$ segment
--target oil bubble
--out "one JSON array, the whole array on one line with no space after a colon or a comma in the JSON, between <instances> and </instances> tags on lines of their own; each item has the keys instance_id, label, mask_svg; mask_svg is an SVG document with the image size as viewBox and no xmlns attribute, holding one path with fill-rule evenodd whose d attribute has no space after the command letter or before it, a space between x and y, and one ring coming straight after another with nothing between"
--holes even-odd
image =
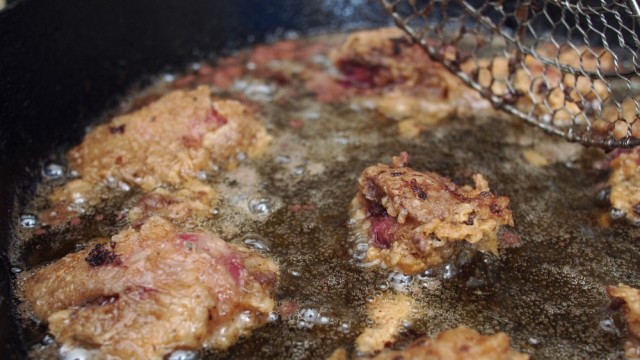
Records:
<instances>
[{"instance_id":1,"label":"oil bubble","mask_svg":"<svg viewBox=\"0 0 640 360\"><path fill-rule=\"evenodd\" d=\"M387 281L383 280L384 281L381 281L376 284L376 288L383 291L388 289L389 287L389 283Z\"/></svg>"},{"instance_id":2,"label":"oil bubble","mask_svg":"<svg viewBox=\"0 0 640 360\"><path fill-rule=\"evenodd\" d=\"M304 174L305 170L305 166L304 165L300 165L295 167L291 170L292 175L297 176L301 176Z\"/></svg>"},{"instance_id":3,"label":"oil bubble","mask_svg":"<svg viewBox=\"0 0 640 360\"><path fill-rule=\"evenodd\" d=\"M422 282L422 286L428 290L430 291L434 291L441 287L441 281L433 279L429 279L427 280Z\"/></svg>"},{"instance_id":4,"label":"oil bubble","mask_svg":"<svg viewBox=\"0 0 640 360\"><path fill-rule=\"evenodd\" d=\"M356 249L361 252L364 252L368 250L369 246L366 242L360 242L356 244Z\"/></svg>"},{"instance_id":5,"label":"oil bubble","mask_svg":"<svg viewBox=\"0 0 640 360\"><path fill-rule=\"evenodd\" d=\"M617 329L612 319L605 319L599 322L599 324L601 329L607 333L613 334L617 335Z\"/></svg>"},{"instance_id":6,"label":"oil bubble","mask_svg":"<svg viewBox=\"0 0 640 360\"><path fill-rule=\"evenodd\" d=\"M346 333L350 332L351 328L351 324L347 321L342 321L339 325L339 330L344 333Z\"/></svg>"},{"instance_id":7,"label":"oil bubble","mask_svg":"<svg viewBox=\"0 0 640 360\"><path fill-rule=\"evenodd\" d=\"M73 203L79 205L85 204L86 200L82 195L81 193L74 193L73 196Z\"/></svg>"},{"instance_id":8,"label":"oil bubble","mask_svg":"<svg viewBox=\"0 0 640 360\"><path fill-rule=\"evenodd\" d=\"M242 323L247 324L251 324L253 321L253 314L249 311L243 311L239 316L239 321Z\"/></svg>"},{"instance_id":9,"label":"oil bubble","mask_svg":"<svg viewBox=\"0 0 640 360\"><path fill-rule=\"evenodd\" d=\"M366 257L366 253L362 252L354 252L353 255L353 259L359 261L363 261Z\"/></svg>"},{"instance_id":10,"label":"oil bubble","mask_svg":"<svg viewBox=\"0 0 640 360\"><path fill-rule=\"evenodd\" d=\"M303 320L299 320L297 324L297 327L300 329L308 329L312 327Z\"/></svg>"},{"instance_id":11,"label":"oil bubble","mask_svg":"<svg viewBox=\"0 0 640 360\"><path fill-rule=\"evenodd\" d=\"M322 325L326 325L330 324L331 321L329 317L328 316L320 315L317 320L318 324Z\"/></svg>"},{"instance_id":12,"label":"oil bubble","mask_svg":"<svg viewBox=\"0 0 640 360\"><path fill-rule=\"evenodd\" d=\"M275 158L275 162L279 164L286 164L290 162L291 160L290 156L286 155L280 155Z\"/></svg>"},{"instance_id":13,"label":"oil bubble","mask_svg":"<svg viewBox=\"0 0 640 360\"><path fill-rule=\"evenodd\" d=\"M199 354L197 352L188 350L175 350L166 358L169 360L195 360L199 358Z\"/></svg>"},{"instance_id":14,"label":"oil bubble","mask_svg":"<svg viewBox=\"0 0 640 360\"><path fill-rule=\"evenodd\" d=\"M541 340L533 337L530 337L528 340L529 344L532 345L539 345L541 342Z\"/></svg>"},{"instance_id":15,"label":"oil bubble","mask_svg":"<svg viewBox=\"0 0 640 360\"><path fill-rule=\"evenodd\" d=\"M105 185L110 188L115 188L118 186L118 182L116 178L112 176L108 176L105 181Z\"/></svg>"},{"instance_id":16,"label":"oil bubble","mask_svg":"<svg viewBox=\"0 0 640 360\"><path fill-rule=\"evenodd\" d=\"M403 274L405 273L392 271L388 273L387 278L391 286L395 289L400 289L409 286L413 281L413 276L411 275L407 275Z\"/></svg>"},{"instance_id":17,"label":"oil bubble","mask_svg":"<svg viewBox=\"0 0 640 360\"><path fill-rule=\"evenodd\" d=\"M127 183L123 182L120 182L118 185L119 189L125 192L131 191L129 190L131 189L130 187Z\"/></svg>"},{"instance_id":18,"label":"oil bubble","mask_svg":"<svg viewBox=\"0 0 640 360\"><path fill-rule=\"evenodd\" d=\"M262 251L269 251L270 249L269 247L262 238L256 235L249 235L243 239L243 243L257 250Z\"/></svg>"},{"instance_id":19,"label":"oil bubble","mask_svg":"<svg viewBox=\"0 0 640 360\"><path fill-rule=\"evenodd\" d=\"M214 215L219 215L220 213L220 209L216 207L213 207L210 211L211 214Z\"/></svg>"},{"instance_id":20,"label":"oil bubble","mask_svg":"<svg viewBox=\"0 0 640 360\"><path fill-rule=\"evenodd\" d=\"M602 189L596 193L596 201L601 204L607 204L609 201L611 193L611 189L612 188L608 187Z\"/></svg>"},{"instance_id":21,"label":"oil bubble","mask_svg":"<svg viewBox=\"0 0 640 360\"><path fill-rule=\"evenodd\" d=\"M54 343L55 342L54 338L51 334L47 334L40 340L40 344L44 346L48 346Z\"/></svg>"},{"instance_id":22,"label":"oil bubble","mask_svg":"<svg viewBox=\"0 0 640 360\"><path fill-rule=\"evenodd\" d=\"M311 327L314 325L326 325L330 323L330 318L327 316L321 314L318 310L311 308L300 309L299 315L301 319L307 326Z\"/></svg>"},{"instance_id":23,"label":"oil bubble","mask_svg":"<svg viewBox=\"0 0 640 360\"><path fill-rule=\"evenodd\" d=\"M49 180L59 179L63 177L65 172L65 168L61 165L54 163L47 163L43 168L43 169L42 173L45 178Z\"/></svg>"},{"instance_id":24,"label":"oil bubble","mask_svg":"<svg viewBox=\"0 0 640 360\"><path fill-rule=\"evenodd\" d=\"M21 214L19 217L19 223L21 227L28 228L33 228L37 226L38 226L38 220L35 214L24 213L26 214Z\"/></svg>"},{"instance_id":25,"label":"oil bubble","mask_svg":"<svg viewBox=\"0 0 640 360\"><path fill-rule=\"evenodd\" d=\"M246 160L247 156L248 155L244 152L238 152L236 155L236 159L241 162L245 160Z\"/></svg>"},{"instance_id":26,"label":"oil bubble","mask_svg":"<svg viewBox=\"0 0 640 360\"><path fill-rule=\"evenodd\" d=\"M626 212L622 210L617 208L611 208L609 212L610 218L616 220L621 219L625 216Z\"/></svg>"},{"instance_id":27,"label":"oil bubble","mask_svg":"<svg viewBox=\"0 0 640 360\"><path fill-rule=\"evenodd\" d=\"M443 279L448 280L452 279L457 273L458 270L457 269L453 264L449 263L450 264L445 265L443 273Z\"/></svg>"},{"instance_id":28,"label":"oil bubble","mask_svg":"<svg viewBox=\"0 0 640 360\"><path fill-rule=\"evenodd\" d=\"M89 350L81 348L75 347L71 347L64 344L60 349L61 359L66 360L88 360L95 359L99 358L99 350Z\"/></svg>"},{"instance_id":29,"label":"oil bubble","mask_svg":"<svg viewBox=\"0 0 640 360\"><path fill-rule=\"evenodd\" d=\"M279 316L277 312L273 311L269 313L267 317L267 322L274 322L278 320L279 318Z\"/></svg>"},{"instance_id":30,"label":"oil bubble","mask_svg":"<svg viewBox=\"0 0 640 360\"><path fill-rule=\"evenodd\" d=\"M256 196L249 200L248 206L249 210L252 214L260 216L264 216L269 215L272 211L273 204L273 200L269 197L263 196Z\"/></svg>"},{"instance_id":31,"label":"oil bubble","mask_svg":"<svg viewBox=\"0 0 640 360\"><path fill-rule=\"evenodd\" d=\"M291 275L295 277L300 277L301 275L300 271L295 269L290 269L289 268L288 273Z\"/></svg>"},{"instance_id":32,"label":"oil bubble","mask_svg":"<svg viewBox=\"0 0 640 360\"><path fill-rule=\"evenodd\" d=\"M363 261L366 257L367 251L369 247L368 243L357 237L356 238L356 242L355 249L352 249L351 254L354 259L358 261Z\"/></svg>"},{"instance_id":33,"label":"oil bubble","mask_svg":"<svg viewBox=\"0 0 640 360\"><path fill-rule=\"evenodd\" d=\"M433 269L428 269L423 272L417 275L417 277L419 281L423 281L435 278L436 276L435 270Z\"/></svg>"},{"instance_id":34,"label":"oil bubble","mask_svg":"<svg viewBox=\"0 0 640 360\"><path fill-rule=\"evenodd\" d=\"M303 309L301 310L300 311L300 316L302 319L302 320L311 322L315 320L318 316L318 312L316 310L312 309Z\"/></svg>"},{"instance_id":35,"label":"oil bubble","mask_svg":"<svg viewBox=\"0 0 640 360\"><path fill-rule=\"evenodd\" d=\"M23 270L22 268L16 267L12 267L11 270L13 273L17 274L22 272Z\"/></svg>"}]
</instances>

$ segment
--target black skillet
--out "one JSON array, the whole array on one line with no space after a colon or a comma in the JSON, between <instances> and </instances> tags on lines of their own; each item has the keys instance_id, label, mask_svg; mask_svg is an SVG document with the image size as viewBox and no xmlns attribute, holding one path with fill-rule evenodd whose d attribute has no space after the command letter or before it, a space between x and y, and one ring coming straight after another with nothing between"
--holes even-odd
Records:
<instances>
[{"instance_id":1,"label":"black skillet","mask_svg":"<svg viewBox=\"0 0 640 360\"><path fill-rule=\"evenodd\" d=\"M66 0L24 0L15 2L0 13L0 357L4 359L25 358L29 339L25 339L14 316L12 296L10 286L12 274L7 252L14 238L12 232L19 215L18 211L32 193L42 165L50 153L61 146L78 142L82 136L84 127L104 110L112 107L131 85L147 77L184 68L189 63L265 40L268 35L278 37L290 30L305 34L316 32L321 29L337 31L349 28L386 24L388 20L374 1L318 0L251 0L229 1L200 0L178 1L150 0L102 1Z\"/></svg>"}]
</instances>

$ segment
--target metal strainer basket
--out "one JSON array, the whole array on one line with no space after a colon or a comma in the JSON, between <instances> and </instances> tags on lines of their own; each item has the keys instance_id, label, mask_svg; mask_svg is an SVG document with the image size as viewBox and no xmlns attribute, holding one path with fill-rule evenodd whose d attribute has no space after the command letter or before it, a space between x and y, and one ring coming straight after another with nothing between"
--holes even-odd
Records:
<instances>
[{"instance_id":1,"label":"metal strainer basket","mask_svg":"<svg viewBox=\"0 0 640 360\"><path fill-rule=\"evenodd\" d=\"M546 130L574 142L605 148L640 146L640 5L634 0L600 1L520 0L516 1L496 0L380 0L399 26L425 50L433 60L440 62L470 86L478 91L495 106Z\"/></svg>"}]
</instances>

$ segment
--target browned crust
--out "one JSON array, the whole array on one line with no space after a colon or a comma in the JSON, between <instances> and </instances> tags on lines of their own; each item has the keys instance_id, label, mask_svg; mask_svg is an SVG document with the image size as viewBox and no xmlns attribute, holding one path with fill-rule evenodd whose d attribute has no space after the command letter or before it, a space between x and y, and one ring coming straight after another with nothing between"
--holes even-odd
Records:
<instances>
[{"instance_id":1,"label":"browned crust","mask_svg":"<svg viewBox=\"0 0 640 360\"><path fill-rule=\"evenodd\" d=\"M240 152L252 158L262 153L271 139L253 111L238 101L212 99L208 86L201 86L194 90L175 90L146 106L129 114L118 116L107 123L96 127L86 135L82 143L69 151L68 156L69 167L78 173L79 177L56 189L50 196L53 207L43 212L42 220L52 225L63 223L71 216L85 208L100 203L110 188L125 188L138 187L144 191L150 191L162 186L180 187L185 182L194 181L200 172L209 170L214 167L231 168L237 166Z\"/></svg>"},{"instance_id":2,"label":"browned crust","mask_svg":"<svg viewBox=\"0 0 640 360\"><path fill-rule=\"evenodd\" d=\"M69 255L32 273L24 282L24 295L35 315L49 324L49 329L59 343L73 347L98 348L105 355L123 358L149 359L160 358L174 349L183 348L197 349L205 345L217 349L225 349L234 343L240 336L265 323L269 312L275 308L273 294L278 273L275 263L241 246L230 244L208 233L181 230L160 217L151 217L139 230L127 229L114 236L110 244L99 244Z\"/></svg>"},{"instance_id":3,"label":"browned crust","mask_svg":"<svg viewBox=\"0 0 640 360\"><path fill-rule=\"evenodd\" d=\"M342 85L372 104L375 109L387 117L401 122L400 133L409 137L417 135L428 126L457 115L475 115L479 111L491 111L491 105L438 62L431 60L421 47L415 44L398 28L383 28L355 32L349 35L341 46L332 50L329 56L340 73L339 81Z\"/></svg>"},{"instance_id":4,"label":"browned crust","mask_svg":"<svg viewBox=\"0 0 640 360\"><path fill-rule=\"evenodd\" d=\"M498 253L497 232L500 226L507 225L513 226L512 212L508 209L509 199L504 196L496 196L490 193L487 181L479 173L473 176L475 186L458 186L448 179L432 172L420 172L406 167L407 156L404 152L400 157L396 157L392 166L379 164L365 169L359 179L359 191L351 206L351 213L356 222L356 231L367 239L370 245L366 256L369 261L381 260L387 267L395 268L407 273L414 273L441 264L456 254L463 242L471 244L480 250Z\"/></svg>"}]
</instances>

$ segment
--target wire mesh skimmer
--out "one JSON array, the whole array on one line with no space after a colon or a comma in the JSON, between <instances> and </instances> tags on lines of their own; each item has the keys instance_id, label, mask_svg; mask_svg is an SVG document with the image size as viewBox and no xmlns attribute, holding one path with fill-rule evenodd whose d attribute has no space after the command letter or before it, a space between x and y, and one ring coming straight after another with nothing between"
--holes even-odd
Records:
<instances>
[{"instance_id":1,"label":"wire mesh skimmer","mask_svg":"<svg viewBox=\"0 0 640 360\"><path fill-rule=\"evenodd\" d=\"M470 86L478 91L495 106L549 132L585 145L606 148L640 146L640 57L639 53L640 7L636 0L597 1L525 0L512 1L502 0L380 0L387 12L391 14L398 25L436 61L440 62Z\"/></svg>"}]
</instances>

